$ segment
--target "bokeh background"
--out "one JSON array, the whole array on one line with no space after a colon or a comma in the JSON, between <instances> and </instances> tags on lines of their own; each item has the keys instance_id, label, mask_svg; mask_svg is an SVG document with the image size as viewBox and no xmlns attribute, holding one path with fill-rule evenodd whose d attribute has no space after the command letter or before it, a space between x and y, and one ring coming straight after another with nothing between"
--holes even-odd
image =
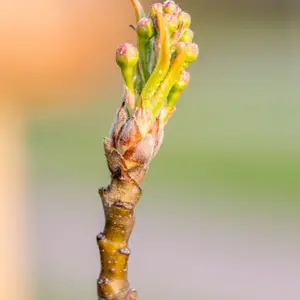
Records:
<instances>
[{"instance_id":1,"label":"bokeh background","mask_svg":"<svg viewBox=\"0 0 300 300\"><path fill-rule=\"evenodd\" d=\"M191 84L180 100L176 113L167 126L165 141L143 185L143 196L136 210L136 227L129 244L132 250L129 273L132 286L138 289L140 299L251 300L300 300L300 294L300 70L300 17L298 1L270 0L180 0L179 4L192 15L194 29L200 49L200 59L191 66ZM0 228L1 237L0 298L10 300L67 300L96 299L96 280L99 270L99 260L95 237L103 228L103 212L97 189L110 183L102 146L102 138L107 135L116 110L121 103L122 83L118 68L114 62L115 49L122 42L136 40L128 25L134 23L134 13L128 0L16 1L1 4L0 23L1 48L0 53L0 130L1 136L0 159ZM143 4L147 7L153 2L144 0Z\"/></svg>"}]
</instances>

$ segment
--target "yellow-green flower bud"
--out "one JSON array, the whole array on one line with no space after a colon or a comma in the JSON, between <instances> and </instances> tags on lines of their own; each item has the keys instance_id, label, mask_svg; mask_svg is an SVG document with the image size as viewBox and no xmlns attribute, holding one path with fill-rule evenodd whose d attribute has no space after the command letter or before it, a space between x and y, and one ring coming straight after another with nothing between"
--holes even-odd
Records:
<instances>
[{"instance_id":1,"label":"yellow-green flower bud","mask_svg":"<svg viewBox=\"0 0 300 300\"><path fill-rule=\"evenodd\" d=\"M176 16L180 15L179 14L182 10L178 5L174 13L172 13Z\"/></svg>"},{"instance_id":2,"label":"yellow-green flower bud","mask_svg":"<svg viewBox=\"0 0 300 300\"><path fill-rule=\"evenodd\" d=\"M138 63L139 55L137 48L132 44L128 43L122 43L118 48L116 52L116 60L117 64L121 67L133 67Z\"/></svg>"},{"instance_id":3,"label":"yellow-green flower bud","mask_svg":"<svg viewBox=\"0 0 300 300\"><path fill-rule=\"evenodd\" d=\"M154 29L153 21L149 18L143 17L138 23L136 27L136 31L139 36L145 39L151 39L154 35L155 32Z\"/></svg>"},{"instance_id":4,"label":"yellow-green flower bud","mask_svg":"<svg viewBox=\"0 0 300 300\"><path fill-rule=\"evenodd\" d=\"M179 23L178 18L174 15L170 14L166 14L164 15L167 21L167 25L170 33L172 34L173 33L178 29Z\"/></svg>"},{"instance_id":5,"label":"yellow-green flower bud","mask_svg":"<svg viewBox=\"0 0 300 300\"><path fill-rule=\"evenodd\" d=\"M166 0L168 1L165 1L163 5L163 9L165 13L172 14L176 12L177 6L174 1L170 0Z\"/></svg>"},{"instance_id":6,"label":"yellow-green flower bud","mask_svg":"<svg viewBox=\"0 0 300 300\"><path fill-rule=\"evenodd\" d=\"M116 61L119 66L120 66L123 77L126 84L126 85L131 92L134 93L133 75L133 71L137 64L139 59L139 53L136 47L133 45L129 43L124 43L119 46L116 52Z\"/></svg>"},{"instance_id":7,"label":"yellow-green flower bud","mask_svg":"<svg viewBox=\"0 0 300 300\"><path fill-rule=\"evenodd\" d=\"M181 11L178 15L178 18L179 22L183 24L183 28L188 28L191 24L191 16L187 13L185 11Z\"/></svg>"},{"instance_id":8,"label":"yellow-green flower bud","mask_svg":"<svg viewBox=\"0 0 300 300\"><path fill-rule=\"evenodd\" d=\"M180 39L181 42L189 42L189 43L193 41L194 35L193 31L189 28L185 28L183 32Z\"/></svg>"},{"instance_id":9,"label":"yellow-green flower bud","mask_svg":"<svg viewBox=\"0 0 300 300\"><path fill-rule=\"evenodd\" d=\"M162 15L163 13L163 7L162 3L156 3L152 5L150 11L150 15L153 19L155 17L157 12L161 13Z\"/></svg>"},{"instance_id":10,"label":"yellow-green flower bud","mask_svg":"<svg viewBox=\"0 0 300 300\"><path fill-rule=\"evenodd\" d=\"M186 56L186 62L190 63L195 61L198 57L199 53L199 49L197 44L193 43L187 43L186 45L187 49Z\"/></svg>"},{"instance_id":11,"label":"yellow-green flower bud","mask_svg":"<svg viewBox=\"0 0 300 300\"><path fill-rule=\"evenodd\" d=\"M175 46L175 54L179 53L180 49L184 48L185 50L186 55L185 62L190 63L194 61L198 58L199 53L199 49L197 44L193 43L182 42L178 42Z\"/></svg>"}]
</instances>

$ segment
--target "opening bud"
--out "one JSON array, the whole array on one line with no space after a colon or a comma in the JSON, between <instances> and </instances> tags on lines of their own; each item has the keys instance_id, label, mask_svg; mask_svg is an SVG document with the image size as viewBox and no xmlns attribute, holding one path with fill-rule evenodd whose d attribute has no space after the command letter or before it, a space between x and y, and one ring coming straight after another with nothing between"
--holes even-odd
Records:
<instances>
[{"instance_id":1,"label":"opening bud","mask_svg":"<svg viewBox=\"0 0 300 300\"><path fill-rule=\"evenodd\" d=\"M191 16L187 13L183 11L182 11L178 14L178 18L179 22L183 24L183 28L188 28L191 24Z\"/></svg>"},{"instance_id":2,"label":"opening bud","mask_svg":"<svg viewBox=\"0 0 300 300\"><path fill-rule=\"evenodd\" d=\"M189 28L185 28L183 32L180 39L181 42L187 42L191 43L193 41L194 35L193 31Z\"/></svg>"},{"instance_id":3,"label":"opening bud","mask_svg":"<svg viewBox=\"0 0 300 300\"><path fill-rule=\"evenodd\" d=\"M174 1L170 0L168 0L164 2L163 6L163 10L165 13L172 14L176 12L177 6Z\"/></svg>"},{"instance_id":4,"label":"opening bud","mask_svg":"<svg viewBox=\"0 0 300 300\"><path fill-rule=\"evenodd\" d=\"M149 18L143 17L138 23L136 29L137 34L141 37L147 39L151 39L154 35L155 31L154 30L154 26L152 20Z\"/></svg>"}]
</instances>

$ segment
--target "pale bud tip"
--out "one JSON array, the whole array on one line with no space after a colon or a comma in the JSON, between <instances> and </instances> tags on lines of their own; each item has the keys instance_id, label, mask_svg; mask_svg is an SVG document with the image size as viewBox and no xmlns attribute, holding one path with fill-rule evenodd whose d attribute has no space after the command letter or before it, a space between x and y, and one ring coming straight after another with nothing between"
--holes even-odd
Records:
<instances>
[{"instance_id":1,"label":"pale bud tip","mask_svg":"<svg viewBox=\"0 0 300 300\"><path fill-rule=\"evenodd\" d=\"M139 54L137 49L133 44L127 43L122 43L118 48L116 52L116 61L118 65L122 67L122 66L131 67L135 66L137 63L139 58Z\"/></svg>"},{"instance_id":2,"label":"pale bud tip","mask_svg":"<svg viewBox=\"0 0 300 300\"><path fill-rule=\"evenodd\" d=\"M172 14L176 12L177 6L174 1L170 0L168 0L164 2L163 6L163 10L165 13Z\"/></svg>"},{"instance_id":3,"label":"pale bud tip","mask_svg":"<svg viewBox=\"0 0 300 300\"><path fill-rule=\"evenodd\" d=\"M138 23L136 27L136 31L139 36L144 38L147 39L151 39L154 35L154 28L153 21L149 18L143 17Z\"/></svg>"}]
</instances>

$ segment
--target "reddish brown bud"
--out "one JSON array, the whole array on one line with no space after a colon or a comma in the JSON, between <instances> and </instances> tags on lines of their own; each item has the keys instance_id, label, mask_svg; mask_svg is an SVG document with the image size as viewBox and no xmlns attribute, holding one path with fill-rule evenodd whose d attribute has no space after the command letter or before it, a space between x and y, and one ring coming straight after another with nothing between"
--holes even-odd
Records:
<instances>
[{"instance_id":1,"label":"reddish brown bud","mask_svg":"<svg viewBox=\"0 0 300 300\"><path fill-rule=\"evenodd\" d=\"M117 141L116 144L118 151L122 154L128 149L137 143L142 137L137 123L135 119L131 117L130 121L129 119L122 128L121 132Z\"/></svg>"},{"instance_id":2,"label":"reddish brown bud","mask_svg":"<svg viewBox=\"0 0 300 300\"><path fill-rule=\"evenodd\" d=\"M149 134L144 138L145 139L140 140L137 144L133 146L124 153L124 158L128 166L128 161L132 161L131 162L128 167L130 167L134 166L134 163L140 164L149 163L152 157L154 149L155 142L153 136Z\"/></svg>"},{"instance_id":3,"label":"reddish brown bud","mask_svg":"<svg viewBox=\"0 0 300 300\"><path fill-rule=\"evenodd\" d=\"M125 102L123 102L122 105L118 111L114 122L111 128L110 135L110 137L112 140L114 146L117 139L120 134L120 131L126 122L128 117L125 107Z\"/></svg>"},{"instance_id":4,"label":"reddish brown bud","mask_svg":"<svg viewBox=\"0 0 300 300\"><path fill-rule=\"evenodd\" d=\"M125 167L125 163L124 160L120 154L116 149L111 146L112 142L109 138L105 138L103 143L104 145L104 149L107 160L107 163L110 170L113 173Z\"/></svg>"}]
</instances>

